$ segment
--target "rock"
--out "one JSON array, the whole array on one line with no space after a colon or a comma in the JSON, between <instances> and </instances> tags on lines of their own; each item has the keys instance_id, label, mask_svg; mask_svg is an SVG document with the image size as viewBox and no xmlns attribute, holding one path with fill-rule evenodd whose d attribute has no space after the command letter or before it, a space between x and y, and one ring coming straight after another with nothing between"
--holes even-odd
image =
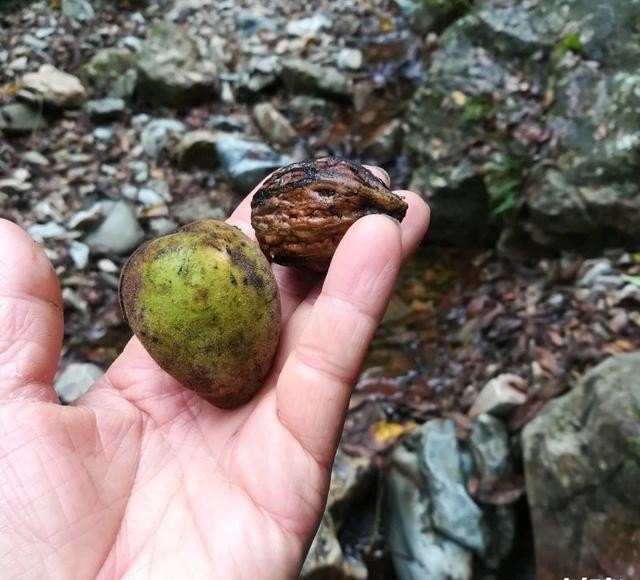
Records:
<instances>
[{"instance_id":1,"label":"rock","mask_svg":"<svg viewBox=\"0 0 640 580\"><path fill-rule=\"evenodd\" d=\"M362 67L363 57L361 50L352 48L342 48L338 54L336 61L338 68L345 70L357 70Z\"/></svg>"},{"instance_id":2,"label":"rock","mask_svg":"<svg viewBox=\"0 0 640 580\"><path fill-rule=\"evenodd\" d=\"M54 387L60 399L64 403L71 403L87 392L92 385L103 375L102 369L96 365L91 363L70 363L59 375L55 380Z\"/></svg>"},{"instance_id":3,"label":"rock","mask_svg":"<svg viewBox=\"0 0 640 580\"><path fill-rule=\"evenodd\" d=\"M326 16L320 13L318 13L313 16L303 18L289 21L286 26L286 33L293 36L313 36L319 33L322 29L329 28L332 23Z\"/></svg>"},{"instance_id":4,"label":"rock","mask_svg":"<svg viewBox=\"0 0 640 580\"><path fill-rule=\"evenodd\" d=\"M514 409L523 404L526 400L526 395L522 389L526 388L526 383L520 376L509 374L502 374L487 382L480 392L469 412L469 417L473 418L485 413L489 413L496 416L505 417L509 415Z\"/></svg>"},{"instance_id":5,"label":"rock","mask_svg":"<svg viewBox=\"0 0 640 580\"><path fill-rule=\"evenodd\" d=\"M135 66L135 55L129 50L125 48L106 48L97 52L88 63L81 68L79 74L91 86L98 95L126 99L134 94L137 80L137 72Z\"/></svg>"},{"instance_id":6,"label":"rock","mask_svg":"<svg viewBox=\"0 0 640 580\"><path fill-rule=\"evenodd\" d=\"M81 270L85 268L88 264L90 255L90 247L86 244L79 242L75 240L72 240L69 245L69 254L73 261L76 267Z\"/></svg>"},{"instance_id":7,"label":"rock","mask_svg":"<svg viewBox=\"0 0 640 580\"><path fill-rule=\"evenodd\" d=\"M255 105L253 111L256 122L263 133L271 143L282 145L290 145L298 139L297 133L285 116L270 103L264 102Z\"/></svg>"},{"instance_id":8,"label":"rock","mask_svg":"<svg viewBox=\"0 0 640 580\"><path fill-rule=\"evenodd\" d=\"M221 163L233 185L239 193L246 194L270 173L279 167L293 163L294 159L289 156L280 154L264 143L233 135L220 135L216 143L216 147Z\"/></svg>"},{"instance_id":9,"label":"rock","mask_svg":"<svg viewBox=\"0 0 640 580\"><path fill-rule=\"evenodd\" d=\"M445 28L468 11L471 4L466 0L411 0L403 2L404 6L404 11L410 15L411 26L418 31L422 33L427 33L433 31L439 31Z\"/></svg>"},{"instance_id":10,"label":"rock","mask_svg":"<svg viewBox=\"0 0 640 580\"><path fill-rule=\"evenodd\" d=\"M126 104L123 98L110 97L101 99L91 100L84 104L84 108L93 120L98 121L110 121L118 118L122 116L126 109Z\"/></svg>"},{"instance_id":11,"label":"rock","mask_svg":"<svg viewBox=\"0 0 640 580\"><path fill-rule=\"evenodd\" d=\"M197 169L211 170L217 168L219 164L218 155L216 148L216 143L219 136L214 132L205 130L189 131L183 136L177 147L176 153L179 167L184 170Z\"/></svg>"},{"instance_id":12,"label":"rock","mask_svg":"<svg viewBox=\"0 0 640 580\"><path fill-rule=\"evenodd\" d=\"M108 141L114 138L115 134L114 130L108 127L99 127L94 129L92 133L94 137L98 140L103 141Z\"/></svg>"},{"instance_id":13,"label":"rock","mask_svg":"<svg viewBox=\"0 0 640 580\"><path fill-rule=\"evenodd\" d=\"M12 103L0 108L0 130L9 133L29 133L46 127L47 123L41 112L23 103Z\"/></svg>"},{"instance_id":14,"label":"rock","mask_svg":"<svg viewBox=\"0 0 640 580\"><path fill-rule=\"evenodd\" d=\"M640 498L637 492L640 485L640 421L640 386L638 382L640 371L640 351L610 358L587 373L569 393L548 403L540 414L524 428L522 437L527 491L533 523L536 549L537 579L548 580L565 577L611 578L640 579L640 537L637 530L640 517Z\"/></svg>"},{"instance_id":15,"label":"rock","mask_svg":"<svg viewBox=\"0 0 640 580\"><path fill-rule=\"evenodd\" d=\"M169 22L157 21L151 25L148 38L143 44L137 57L138 79L138 91L142 98L155 105L177 108L184 108L202 101L211 100L216 96L220 68L215 55L201 42L189 35L185 29Z\"/></svg>"},{"instance_id":16,"label":"rock","mask_svg":"<svg viewBox=\"0 0 640 580\"><path fill-rule=\"evenodd\" d=\"M48 159L43 155L37 151L26 151L21 155L21 159L27 163L31 165L42 167L50 165Z\"/></svg>"},{"instance_id":17,"label":"rock","mask_svg":"<svg viewBox=\"0 0 640 580\"><path fill-rule=\"evenodd\" d=\"M37 72L24 75L22 82L22 89L21 94L36 102L41 102L47 105L60 108L70 108L80 106L86 97L86 90L78 78L62 71L50 65L46 64L41 66Z\"/></svg>"},{"instance_id":18,"label":"rock","mask_svg":"<svg viewBox=\"0 0 640 580\"><path fill-rule=\"evenodd\" d=\"M41 242L47 239L56 238L63 236L66 234L65 228L54 222L48 222L43 224L34 224L26 229L27 231L32 238L37 242Z\"/></svg>"},{"instance_id":19,"label":"rock","mask_svg":"<svg viewBox=\"0 0 640 580\"><path fill-rule=\"evenodd\" d=\"M86 209L80 210L78 211L69 218L67 222L67 227L71 230L85 230L95 225L104 217L105 207L101 202L97 202Z\"/></svg>"},{"instance_id":20,"label":"rock","mask_svg":"<svg viewBox=\"0 0 640 580\"><path fill-rule=\"evenodd\" d=\"M61 0L61 9L64 16L80 22L87 22L93 20L95 17L95 12L90 2L86 0Z\"/></svg>"},{"instance_id":21,"label":"rock","mask_svg":"<svg viewBox=\"0 0 640 580\"><path fill-rule=\"evenodd\" d=\"M178 134L186 132L186 126L180 121L173 119L154 119L145 126L141 134L141 143L146 154L151 157L157 157L161 151L169 141L172 134Z\"/></svg>"},{"instance_id":22,"label":"rock","mask_svg":"<svg viewBox=\"0 0 640 580\"><path fill-rule=\"evenodd\" d=\"M127 254L137 247L144 240L144 233L138 222L135 212L131 206L124 201L102 203L105 208L105 218L100 225L85 238L85 242L93 249L100 251L113 252L117 254Z\"/></svg>"},{"instance_id":23,"label":"rock","mask_svg":"<svg viewBox=\"0 0 640 580\"><path fill-rule=\"evenodd\" d=\"M281 77L286 87L290 92L325 96L333 98L345 99L350 97L348 80L346 76L333 67L322 66L303 59L283 59L282 64Z\"/></svg>"},{"instance_id":24,"label":"rock","mask_svg":"<svg viewBox=\"0 0 640 580\"><path fill-rule=\"evenodd\" d=\"M19 178L15 177L0 179L0 192L9 195L18 195L23 194L31 190L32 186L29 182Z\"/></svg>"},{"instance_id":25,"label":"rock","mask_svg":"<svg viewBox=\"0 0 640 580\"><path fill-rule=\"evenodd\" d=\"M420 578L428 578L432 580L470 580L472 576L472 564L473 554L444 535L439 534L434 527L430 515L431 504L427 496L425 480L422 470L422 462L417 448L420 442L420 436L409 436L404 443L395 448L391 457L391 466L387 476L387 510L388 514L387 539L396 572L400 580L414 580Z\"/></svg>"},{"instance_id":26,"label":"rock","mask_svg":"<svg viewBox=\"0 0 640 580\"><path fill-rule=\"evenodd\" d=\"M324 578L339 579L343 578L342 572L343 558L342 550L336 536L335 526L330 515L325 513L307 555L301 572L299 576L300 580L320 580Z\"/></svg>"},{"instance_id":27,"label":"rock","mask_svg":"<svg viewBox=\"0 0 640 580\"><path fill-rule=\"evenodd\" d=\"M640 43L627 41L633 34L633 23L640 17L640 5L630 0L619 0L595 11L589 0L572 0L562 7L553 0L540 0L531 4L513 0L489 0L475 3L470 13L447 28L434 55L426 83L415 94L407 116L406 150L414 165L412 188L423 192L432 203L434 219L429 239L453 244L476 245L494 241L504 213L512 212L520 221L510 223L514 233L526 235L538 243L558 248L579 246L597 249L636 241L640 225L640 196L635 180L640 139L631 112L640 104L640 78L632 61L640 54ZM438 0L424 0L425 5L445 3Z\"/></svg>"},{"instance_id":28,"label":"rock","mask_svg":"<svg viewBox=\"0 0 640 580\"><path fill-rule=\"evenodd\" d=\"M391 467L387 476L388 540L396 572L401 580L428 578L435 580L470 579L474 576L473 557L481 558L485 567L495 570L511 549L514 533L514 521L512 509L508 506L479 506L467 493L467 485L470 477L486 478L505 474L511 470L508 435L502 421L484 414L474 422L467 444L457 443L453 421L432 420L426 423L394 449L391 456Z\"/></svg>"}]
</instances>

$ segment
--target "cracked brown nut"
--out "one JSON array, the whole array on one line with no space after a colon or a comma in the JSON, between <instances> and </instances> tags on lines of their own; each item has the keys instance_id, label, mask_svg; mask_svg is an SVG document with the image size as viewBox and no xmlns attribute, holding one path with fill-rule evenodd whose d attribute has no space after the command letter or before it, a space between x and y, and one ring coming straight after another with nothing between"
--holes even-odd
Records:
<instances>
[{"instance_id":1,"label":"cracked brown nut","mask_svg":"<svg viewBox=\"0 0 640 580\"><path fill-rule=\"evenodd\" d=\"M379 179L363 166L340 158L327 157L315 160L295 163L275 171L255 194L251 204L251 222L262 251L276 263L323 272L327 270L337 245L350 226L358 219L369 214L387 214L400 221L404 218L408 206L402 198L393 192Z\"/></svg>"}]
</instances>

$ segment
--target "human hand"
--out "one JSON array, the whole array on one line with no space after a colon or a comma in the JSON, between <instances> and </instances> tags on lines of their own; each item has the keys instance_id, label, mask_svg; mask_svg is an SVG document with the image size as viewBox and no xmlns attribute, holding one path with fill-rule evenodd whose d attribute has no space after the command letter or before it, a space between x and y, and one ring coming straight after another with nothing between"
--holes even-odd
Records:
<instances>
[{"instance_id":1,"label":"human hand","mask_svg":"<svg viewBox=\"0 0 640 580\"><path fill-rule=\"evenodd\" d=\"M216 409L158 368L135 337L90 391L70 406L60 406L52 382L58 362L63 334L63 311L58 279L44 254L19 226L0 219L0 450L0 567L2 579L91 579L140 578L247 579L296 577L324 509L332 464L352 388L370 340L388 303L402 260L416 248L428 226L428 208L415 193L401 191L410 207L401 226L382 215L366 216L353 225L342 240L325 279L274 265L282 302L283 329L278 353L261 392L249 403L235 410ZM249 220L250 194L228 220L253 237Z\"/></svg>"}]
</instances>

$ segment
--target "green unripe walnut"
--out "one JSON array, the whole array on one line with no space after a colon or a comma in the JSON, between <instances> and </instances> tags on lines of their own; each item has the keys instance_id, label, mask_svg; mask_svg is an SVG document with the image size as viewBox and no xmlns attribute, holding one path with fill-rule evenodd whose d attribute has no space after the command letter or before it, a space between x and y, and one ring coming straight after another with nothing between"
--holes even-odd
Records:
<instances>
[{"instance_id":1,"label":"green unripe walnut","mask_svg":"<svg viewBox=\"0 0 640 580\"><path fill-rule=\"evenodd\" d=\"M277 285L269 264L257 245L235 227L215 220L204 220L187 225L174 233L155 239L140 246L124 266L120 280L120 300L125 319L153 359L167 372L183 384L218 407L231 408L245 403L256 393L269 369L278 344L280 329L280 307Z\"/></svg>"}]
</instances>

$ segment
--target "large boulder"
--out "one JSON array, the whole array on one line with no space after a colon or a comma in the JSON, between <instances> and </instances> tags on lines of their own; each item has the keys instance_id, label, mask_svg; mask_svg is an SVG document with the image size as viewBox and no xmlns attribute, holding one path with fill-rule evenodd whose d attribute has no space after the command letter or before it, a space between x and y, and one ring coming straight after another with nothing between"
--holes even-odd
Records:
<instances>
[{"instance_id":1,"label":"large boulder","mask_svg":"<svg viewBox=\"0 0 640 580\"><path fill-rule=\"evenodd\" d=\"M485 0L477 3L472 11L445 31L424 85L416 92L407 114L408 131L405 148L414 166L412 187L423 191L433 207L432 240L458 244L480 244L492 240L501 225L504 212L517 212L518 228L537 241L548 245L611 245L638 238L640 230L640 188L635 177L640 165L640 138L634 117L640 94L635 64L640 53L640 5L632 0L616 0L594 6L590 0L555 1Z\"/></svg>"},{"instance_id":2,"label":"large boulder","mask_svg":"<svg viewBox=\"0 0 640 580\"><path fill-rule=\"evenodd\" d=\"M553 580L564 577L571 577L640 579L640 452L640 352L610 358L592 370L566 395L547 404L542 413L524 429L523 442L527 491L534 529L538 580Z\"/></svg>"},{"instance_id":3,"label":"large boulder","mask_svg":"<svg viewBox=\"0 0 640 580\"><path fill-rule=\"evenodd\" d=\"M177 108L185 108L198 102L212 99L217 95L218 79L220 68L218 58L203 39L193 37L182 27L166 21L156 21L150 28L149 36L143 44L137 57L138 81L138 92L142 98L155 105Z\"/></svg>"}]
</instances>

